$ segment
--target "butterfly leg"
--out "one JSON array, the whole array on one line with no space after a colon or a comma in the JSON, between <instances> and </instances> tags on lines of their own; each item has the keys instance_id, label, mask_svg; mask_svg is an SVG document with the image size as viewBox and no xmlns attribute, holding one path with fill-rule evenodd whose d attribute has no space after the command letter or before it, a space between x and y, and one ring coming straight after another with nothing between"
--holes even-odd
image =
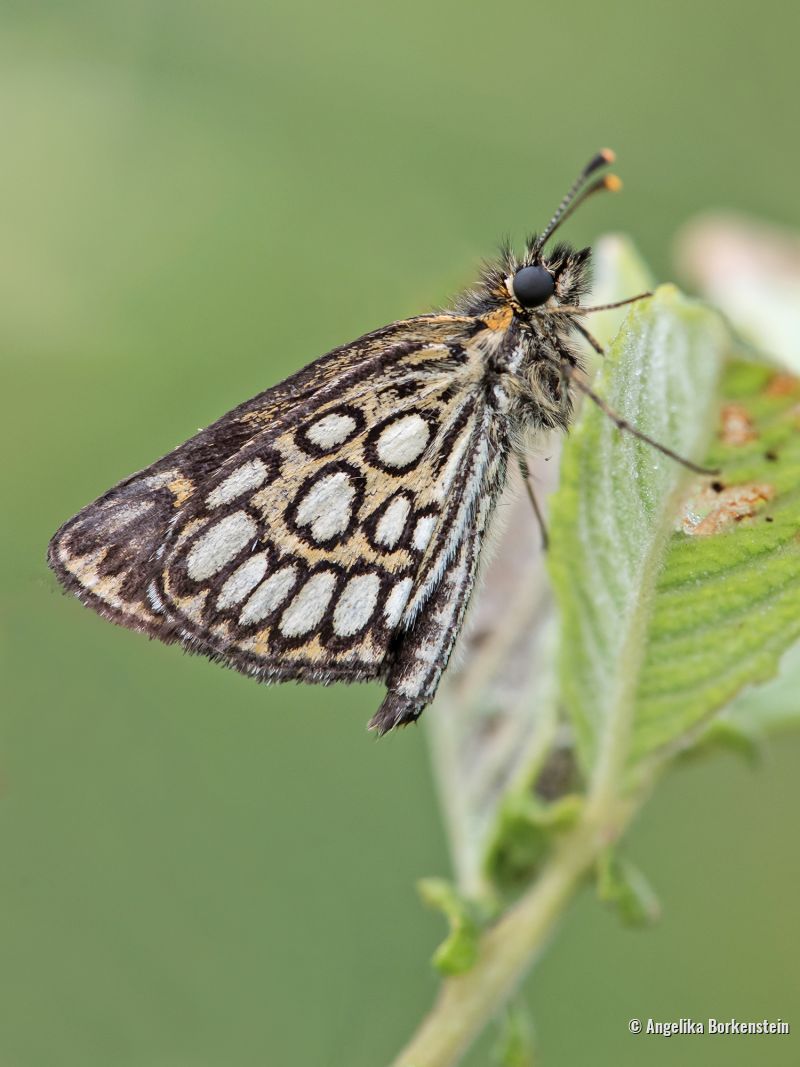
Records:
<instances>
[{"instance_id":1,"label":"butterfly leg","mask_svg":"<svg viewBox=\"0 0 800 1067\"><path fill-rule=\"evenodd\" d=\"M605 356L605 349L589 330L584 327L579 321L573 319L572 325L583 337L596 353L603 357Z\"/></svg>"},{"instance_id":2,"label":"butterfly leg","mask_svg":"<svg viewBox=\"0 0 800 1067\"><path fill-rule=\"evenodd\" d=\"M518 455L517 459L520 471L527 494L532 506L540 531L543 551L547 551L549 547L549 539L546 522L542 511L535 495L533 487L530 480L530 472L527 461L523 456Z\"/></svg>"}]
</instances>

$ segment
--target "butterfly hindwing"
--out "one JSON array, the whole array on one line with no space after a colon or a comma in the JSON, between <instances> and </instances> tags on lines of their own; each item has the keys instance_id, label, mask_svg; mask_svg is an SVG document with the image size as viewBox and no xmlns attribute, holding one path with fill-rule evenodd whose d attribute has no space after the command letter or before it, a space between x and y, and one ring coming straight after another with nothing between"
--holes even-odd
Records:
<instances>
[{"instance_id":1,"label":"butterfly hindwing","mask_svg":"<svg viewBox=\"0 0 800 1067\"><path fill-rule=\"evenodd\" d=\"M449 514L443 517L440 540L429 561L429 586L419 580L407 611L408 629L390 651L385 678L388 690L386 697L369 724L382 734L399 724L415 720L433 697L462 625L474 584L487 524L505 480L507 455L503 449L491 450L479 432L461 475L461 494L454 494ZM429 599L422 600L427 590Z\"/></svg>"}]
</instances>

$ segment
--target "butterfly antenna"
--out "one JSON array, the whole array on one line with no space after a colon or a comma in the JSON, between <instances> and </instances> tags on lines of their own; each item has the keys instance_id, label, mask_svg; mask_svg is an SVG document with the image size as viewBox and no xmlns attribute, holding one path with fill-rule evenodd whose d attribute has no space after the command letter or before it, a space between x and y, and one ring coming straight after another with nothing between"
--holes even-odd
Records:
<instances>
[{"instance_id":1,"label":"butterfly antenna","mask_svg":"<svg viewBox=\"0 0 800 1067\"><path fill-rule=\"evenodd\" d=\"M615 161L615 153L610 149L602 149L584 167L562 200L543 232L538 238L533 249L534 254L538 255L548 240L564 221L572 214L574 210L590 196L603 189L618 191L621 187L621 180L614 175L608 175L594 182L589 188L584 188L588 179L599 169Z\"/></svg>"}]
</instances>

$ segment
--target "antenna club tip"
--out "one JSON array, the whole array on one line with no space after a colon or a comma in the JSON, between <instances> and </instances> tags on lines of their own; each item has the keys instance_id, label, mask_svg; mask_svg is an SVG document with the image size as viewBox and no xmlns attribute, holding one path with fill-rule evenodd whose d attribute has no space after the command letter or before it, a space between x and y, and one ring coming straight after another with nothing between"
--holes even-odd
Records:
<instances>
[{"instance_id":1,"label":"antenna club tip","mask_svg":"<svg viewBox=\"0 0 800 1067\"><path fill-rule=\"evenodd\" d=\"M616 154L613 149L609 148L603 148L598 154L604 159L606 163L610 164L616 161Z\"/></svg>"},{"instance_id":2,"label":"antenna club tip","mask_svg":"<svg viewBox=\"0 0 800 1067\"><path fill-rule=\"evenodd\" d=\"M619 192L623 187L623 182L616 174L606 175L604 183L606 189L613 192Z\"/></svg>"}]
</instances>

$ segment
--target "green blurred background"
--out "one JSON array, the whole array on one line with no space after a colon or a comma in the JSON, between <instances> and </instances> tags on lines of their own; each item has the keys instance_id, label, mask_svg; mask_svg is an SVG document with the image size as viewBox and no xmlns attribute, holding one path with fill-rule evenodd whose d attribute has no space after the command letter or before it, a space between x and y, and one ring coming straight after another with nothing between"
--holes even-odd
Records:
<instances>
[{"instance_id":1,"label":"green blurred background","mask_svg":"<svg viewBox=\"0 0 800 1067\"><path fill-rule=\"evenodd\" d=\"M3 695L0 893L0 1065L12 1067L249 1067L266 1064L377 1067L396 1051L434 995L428 957L442 929L414 898L415 878L449 870L421 729L377 743L363 730L380 688L264 687L104 623L60 593L42 560L54 527L118 479L154 459L229 408L341 341L446 300L505 235L541 225L588 153L607 143L616 147L627 192L593 203L568 227L576 241L612 229L629 230L661 277L670 277L671 237L688 216L706 207L730 207L798 226L797 9L784 3L569 4L357 3L156 0L6 1L0 16L1 229L0 284L3 389ZM798 805L800 740L772 742L757 772L725 757L679 770L661 789L632 834L631 851L659 889L666 917L652 933L627 933L587 895L580 900L524 992L535 1013L543 1060L550 1064L797 1064L800 1038L631 1037L628 1017L784 1017L800 1032ZM486 1062L486 1041L467 1060L472 1067Z\"/></svg>"}]
</instances>

